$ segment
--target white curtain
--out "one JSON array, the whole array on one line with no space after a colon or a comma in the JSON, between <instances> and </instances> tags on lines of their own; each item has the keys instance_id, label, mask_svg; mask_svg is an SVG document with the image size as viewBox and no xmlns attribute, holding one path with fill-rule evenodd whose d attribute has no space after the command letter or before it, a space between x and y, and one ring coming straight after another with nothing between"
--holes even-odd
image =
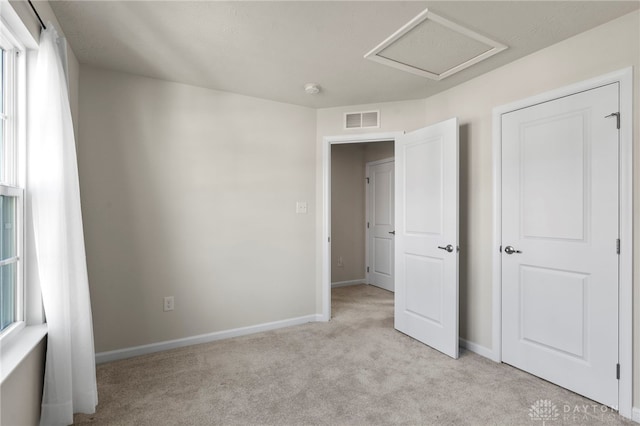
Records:
<instances>
[{"instance_id":1,"label":"white curtain","mask_svg":"<svg viewBox=\"0 0 640 426\"><path fill-rule=\"evenodd\" d=\"M28 167L27 192L31 205L36 254L44 307L48 326L48 337L43 398L40 425L67 425L73 423L73 412L94 413L97 402L94 342L83 232L75 141L66 78L58 44L65 41L59 38L50 23L41 34L35 81L35 116L31 123L28 151Z\"/></svg>"}]
</instances>

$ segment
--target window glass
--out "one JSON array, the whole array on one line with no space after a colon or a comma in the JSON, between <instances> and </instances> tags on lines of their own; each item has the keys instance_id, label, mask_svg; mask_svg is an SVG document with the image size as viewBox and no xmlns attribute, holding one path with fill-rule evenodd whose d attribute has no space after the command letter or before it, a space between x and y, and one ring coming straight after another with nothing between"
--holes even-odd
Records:
<instances>
[{"instance_id":1,"label":"window glass","mask_svg":"<svg viewBox=\"0 0 640 426\"><path fill-rule=\"evenodd\" d=\"M0 307L0 331L4 329L16 321L17 289L17 281L16 268L19 260L16 256L16 197L6 196L0 196Z\"/></svg>"},{"instance_id":2,"label":"window glass","mask_svg":"<svg viewBox=\"0 0 640 426\"><path fill-rule=\"evenodd\" d=\"M16 262L0 266L0 330L5 328L10 325L15 321L16 291Z\"/></svg>"},{"instance_id":3,"label":"window glass","mask_svg":"<svg viewBox=\"0 0 640 426\"><path fill-rule=\"evenodd\" d=\"M2 261L16 257L16 225L15 221L16 197L0 196L0 261Z\"/></svg>"}]
</instances>

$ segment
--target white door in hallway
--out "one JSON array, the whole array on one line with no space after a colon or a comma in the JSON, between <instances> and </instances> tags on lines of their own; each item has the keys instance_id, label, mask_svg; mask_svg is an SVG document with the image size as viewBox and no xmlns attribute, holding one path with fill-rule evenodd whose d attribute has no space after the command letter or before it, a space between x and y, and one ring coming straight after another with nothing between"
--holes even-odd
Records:
<instances>
[{"instance_id":1,"label":"white door in hallway","mask_svg":"<svg viewBox=\"0 0 640 426\"><path fill-rule=\"evenodd\" d=\"M408 335L454 358L458 357L458 149L458 118L451 119L398 137L395 144L396 247L395 256L395 328Z\"/></svg>"},{"instance_id":2,"label":"white door in hallway","mask_svg":"<svg viewBox=\"0 0 640 426\"><path fill-rule=\"evenodd\" d=\"M368 283L390 291L394 291L394 208L394 160L388 160L367 164L368 172L367 176L368 182L368 229L369 233L368 252Z\"/></svg>"},{"instance_id":3,"label":"white door in hallway","mask_svg":"<svg viewBox=\"0 0 640 426\"><path fill-rule=\"evenodd\" d=\"M619 111L618 87L615 83L502 115L502 360L507 363L609 406L618 407L618 382L616 376L618 357L618 256L616 247L618 237L618 132L615 113Z\"/></svg>"}]
</instances>

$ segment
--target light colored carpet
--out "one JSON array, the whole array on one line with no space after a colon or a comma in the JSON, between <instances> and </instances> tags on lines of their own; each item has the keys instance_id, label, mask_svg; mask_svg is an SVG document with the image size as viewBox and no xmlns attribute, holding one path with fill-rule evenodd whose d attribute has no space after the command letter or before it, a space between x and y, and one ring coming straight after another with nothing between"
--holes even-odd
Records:
<instances>
[{"instance_id":1,"label":"light colored carpet","mask_svg":"<svg viewBox=\"0 0 640 426\"><path fill-rule=\"evenodd\" d=\"M98 366L99 407L95 415L75 415L76 424L125 425L254 425L385 425L400 424L489 425L542 425L544 419L546 425L622 424L633 425L613 412L582 397L506 365L496 363L470 352L463 352L459 360L453 360L393 329L393 294L371 286L360 285L332 289L333 319L328 323L315 323L128 359ZM547 401L547 411L532 412L531 407L539 400Z\"/></svg>"}]
</instances>

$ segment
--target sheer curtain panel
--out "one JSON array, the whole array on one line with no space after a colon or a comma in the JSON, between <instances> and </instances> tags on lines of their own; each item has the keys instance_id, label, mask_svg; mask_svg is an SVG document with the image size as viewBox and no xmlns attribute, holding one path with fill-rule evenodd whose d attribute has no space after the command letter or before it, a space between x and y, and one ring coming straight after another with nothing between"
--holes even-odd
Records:
<instances>
[{"instance_id":1,"label":"sheer curtain panel","mask_svg":"<svg viewBox=\"0 0 640 426\"><path fill-rule=\"evenodd\" d=\"M41 425L67 425L73 423L73 412L93 413L97 404L97 393L95 369L95 358L90 301L83 232L75 141L66 78L58 44L63 42L50 24L41 34L36 73L35 102L35 116L31 123L28 151L28 195L32 209L36 256L48 329L48 337L41 421Z\"/></svg>"}]
</instances>

